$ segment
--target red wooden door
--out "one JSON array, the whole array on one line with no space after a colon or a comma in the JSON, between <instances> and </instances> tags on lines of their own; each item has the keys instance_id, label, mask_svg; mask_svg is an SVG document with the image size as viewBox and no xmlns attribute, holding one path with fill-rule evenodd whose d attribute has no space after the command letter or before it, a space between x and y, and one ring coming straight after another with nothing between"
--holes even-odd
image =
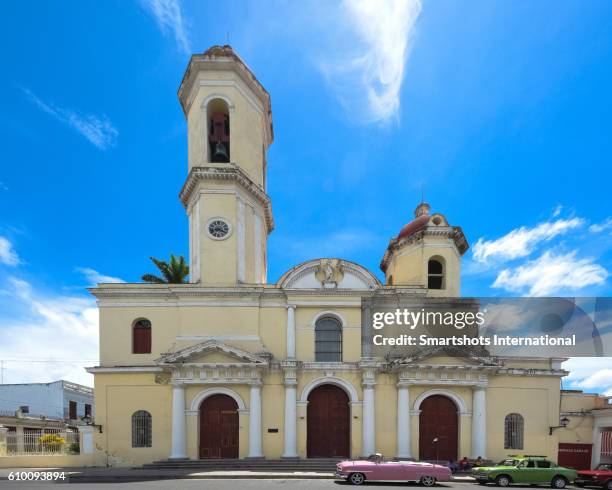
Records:
<instances>
[{"instance_id":1,"label":"red wooden door","mask_svg":"<svg viewBox=\"0 0 612 490\"><path fill-rule=\"evenodd\" d=\"M316 388L308 395L307 418L307 457L311 458L322 457L350 457L350 418L349 399L346 393L340 388L334 385L326 384Z\"/></svg>"},{"instance_id":2,"label":"red wooden door","mask_svg":"<svg viewBox=\"0 0 612 490\"><path fill-rule=\"evenodd\" d=\"M438 395L434 395L427 398L422 402L420 407L421 411L419 421L419 456L420 460L436 460L440 461L457 460L458 452L458 419L457 408L453 401L445 396Z\"/></svg>"},{"instance_id":3,"label":"red wooden door","mask_svg":"<svg viewBox=\"0 0 612 490\"><path fill-rule=\"evenodd\" d=\"M238 458L238 446L239 430L238 407L235 401L228 395L214 395L204 400L200 407L199 420L200 433L199 456L202 459Z\"/></svg>"},{"instance_id":4,"label":"red wooden door","mask_svg":"<svg viewBox=\"0 0 612 490\"><path fill-rule=\"evenodd\" d=\"M579 470L590 469L591 463L592 444L581 444L559 443L558 456L558 464L561 466L573 468Z\"/></svg>"}]
</instances>

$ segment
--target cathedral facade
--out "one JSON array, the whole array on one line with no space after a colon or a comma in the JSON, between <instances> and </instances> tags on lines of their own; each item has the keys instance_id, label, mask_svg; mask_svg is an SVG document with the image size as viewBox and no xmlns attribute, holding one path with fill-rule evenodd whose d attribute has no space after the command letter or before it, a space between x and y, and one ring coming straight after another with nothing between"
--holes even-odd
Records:
<instances>
[{"instance_id":1,"label":"cathedral facade","mask_svg":"<svg viewBox=\"0 0 612 490\"><path fill-rule=\"evenodd\" d=\"M554 429L562 416L560 381L565 374L560 358L490 358L486 356L452 356L436 350L400 362L373 355L364 328L368 301L401 299L416 302L424 298L459 298L461 258L469 246L463 231L423 202L390 242L381 262L385 283L359 264L337 258L317 258L292 267L274 284L267 283L267 237L275 229L271 201L266 190L266 152L273 139L270 96L251 71L229 46L217 47L192 57L178 92L188 127L188 174L179 196L189 217L190 280L189 284L102 284L92 290L100 309L100 365L88 369L95 377L96 422L103 430L96 434L96 459L99 464L130 465L174 458L353 458L379 451L386 456L427 460L447 460L469 456L498 460L513 452L558 456L559 442L592 444L593 418L579 415L596 403L573 393L569 427Z\"/></svg>"}]
</instances>

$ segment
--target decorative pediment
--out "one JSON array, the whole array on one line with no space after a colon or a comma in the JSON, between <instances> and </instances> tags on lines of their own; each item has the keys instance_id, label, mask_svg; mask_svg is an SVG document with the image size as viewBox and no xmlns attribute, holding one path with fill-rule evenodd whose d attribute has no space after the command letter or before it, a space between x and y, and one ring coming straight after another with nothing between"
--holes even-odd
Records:
<instances>
[{"instance_id":1,"label":"decorative pediment","mask_svg":"<svg viewBox=\"0 0 612 490\"><path fill-rule=\"evenodd\" d=\"M257 364L264 365L268 363L267 354L254 354L213 339L201 343L181 349L175 352L165 354L154 362L161 364L202 363L228 364L231 363Z\"/></svg>"},{"instance_id":2,"label":"decorative pediment","mask_svg":"<svg viewBox=\"0 0 612 490\"><path fill-rule=\"evenodd\" d=\"M321 258L302 263L286 272L276 284L285 289L357 289L361 290L376 289L381 286L380 281L369 271L356 263L336 258Z\"/></svg>"},{"instance_id":3,"label":"decorative pediment","mask_svg":"<svg viewBox=\"0 0 612 490\"><path fill-rule=\"evenodd\" d=\"M484 349L477 350L473 349L449 346L437 346L424 349L413 355L392 360L390 363L393 367L402 368L425 364L435 366L463 365L467 367L493 367L498 368L503 366L503 363L498 359L489 355L488 351Z\"/></svg>"}]
</instances>

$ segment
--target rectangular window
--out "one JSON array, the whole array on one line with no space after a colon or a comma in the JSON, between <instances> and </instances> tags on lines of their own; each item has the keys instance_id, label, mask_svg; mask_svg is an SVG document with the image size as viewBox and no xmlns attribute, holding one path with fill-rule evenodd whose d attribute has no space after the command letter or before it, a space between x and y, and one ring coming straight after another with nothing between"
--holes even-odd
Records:
<instances>
[{"instance_id":1,"label":"rectangular window","mask_svg":"<svg viewBox=\"0 0 612 490\"><path fill-rule=\"evenodd\" d=\"M91 405L89 404L85 404L84 407L84 415L86 416L90 416L92 415L91 410Z\"/></svg>"},{"instance_id":2,"label":"rectangular window","mask_svg":"<svg viewBox=\"0 0 612 490\"><path fill-rule=\"evenodd\" d=\"M77 418L77 402L75 401L69 401L69 419L74 420L78 419Z\"/></svg>"}]
</instances>

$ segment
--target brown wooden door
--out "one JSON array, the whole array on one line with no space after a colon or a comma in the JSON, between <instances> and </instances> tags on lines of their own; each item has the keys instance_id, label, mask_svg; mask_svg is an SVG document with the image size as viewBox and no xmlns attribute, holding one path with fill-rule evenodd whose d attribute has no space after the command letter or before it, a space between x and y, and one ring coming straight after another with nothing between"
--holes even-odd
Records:
<instances>
[{"instance_id":1,"label":"brown wooden door","mask_svg":"<svg viewBox=\"0 0 612 490\"><path fill-rule=\"evenodd\" d=\"M349 399L346 393L340 388L334 385L326 384L316 388L308 395L307 418L307 457L311 458L324 457L350 457L350 416Z\"/></svg>"},{"instance_id":2,"label":"brown wooden door","mask_svg":"<svg viewBox=\"0 0 612 490\"><path fill-rule=\"evenodd\" d=\"M234 399L226 395L214 395L204 400L200 406L199 421L200 434L199 441L199 457L202 459L238 458L239 421L238 414L238 407Z\"/></svg>"},{"instance_id":3,"label":"brown wooden door","mask_svg":"<svg viewBox=\"0 0 612 490\"><path fill-rule=\"evenodd\" d=\"M419 419L419 456L420 460L436 460L440 461L457 460L458 454L458 419L457 408L453 401L445 396L438 395L434 395L425 399L421 404L420 409L421 411ZM437 442L433 440L437 438Z\"/></svg>"}]
</instances>

